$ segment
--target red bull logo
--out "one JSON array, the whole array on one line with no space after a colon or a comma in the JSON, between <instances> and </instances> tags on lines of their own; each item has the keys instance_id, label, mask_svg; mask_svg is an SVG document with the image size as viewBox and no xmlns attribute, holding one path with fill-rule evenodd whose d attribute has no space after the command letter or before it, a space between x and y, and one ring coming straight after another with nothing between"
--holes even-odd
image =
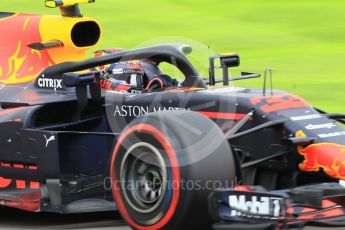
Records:
<instances>
[{"instance_id":1,"label":"red bull logo","mask_svg":"<svg viewBox=\"0 0 345 230\"><path fill-rule=\"evenodd\" d=\"M42 16L36 15L16 14L14 15L0 20L0 31L2 31L2 36L0 36L0 42L1 46L0 51L0 82L7 84L27 82L35 79L40 72L54 63L47 50L38 51L27 47L30 44L43 41L40 34L40 21Z\"/></svg>"},{"instance_id":2,"label":"red bull logo","mask_svg":"<svg viewBox=\"0 0 345 230\"><path fill-rule=\"evenodd\" d=\"M308 145L307 147L299 146L297 148L299 153L305 158L303 162L299 164L299 168L304 171L319 171L321 168L328 176L335 178L345 180L345 145L341 145L334 143L330 143L324 142L326 143L320 143ZM301 137L305 136L302 130L296 133L296 137Z\"/></svg>"}]
</instances>

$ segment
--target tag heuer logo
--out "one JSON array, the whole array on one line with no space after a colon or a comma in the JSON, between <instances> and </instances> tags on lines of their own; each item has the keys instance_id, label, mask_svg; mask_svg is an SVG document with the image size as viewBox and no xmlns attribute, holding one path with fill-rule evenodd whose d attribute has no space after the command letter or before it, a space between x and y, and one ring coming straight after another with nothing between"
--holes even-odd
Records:
<instances>
[{"instance_id":1,"label":"tag heuer logo","mask_svg":"<svg viewBox=\"0 0 345 230\"><path fill-rule=\"evenodd\" d=\"M280 204L281 198L273 197L256 196L236 195L229 195L229 203L231 211L231 216L244 216L251 217L256 215L260 216L261 215L267 218L275 218L279 217L281 212L281 208Z\"/></svg>"},{"instance_id":2,"label":"tag heuer logo","mask_svg":"<svg viewBox=\"0 0 345 230\"><path fill-rule=\"evenodd\" d=\"M124 70L122 69L113 69L113 74L123 74L124 72Z\"/></svg>"}]
</instances>

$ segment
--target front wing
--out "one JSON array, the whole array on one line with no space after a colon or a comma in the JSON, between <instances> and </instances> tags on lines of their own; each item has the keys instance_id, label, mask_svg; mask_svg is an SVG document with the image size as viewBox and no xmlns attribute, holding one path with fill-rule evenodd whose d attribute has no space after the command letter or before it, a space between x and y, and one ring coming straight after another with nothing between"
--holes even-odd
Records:
<instances>
[{"instance_id":1,"label":"front wing","mask_svg":"<svg viewBox=\"0 0 345 230\"><path fill-rule=\"evenodd\" d=\"M325 183L323 184L311 185L284 190L268 191L260 186L238 186L232 189L225 189L215 190L210 196L209 203L210 213L217 222L214 226L215 230L237 229L248 230L252 229L259 230L294 229L301 229L307 226L313 226L324 227L324 229L328 229L332 227L345 227L345 189L342 185L335 183Z\"/></svg>"}]
</instances>

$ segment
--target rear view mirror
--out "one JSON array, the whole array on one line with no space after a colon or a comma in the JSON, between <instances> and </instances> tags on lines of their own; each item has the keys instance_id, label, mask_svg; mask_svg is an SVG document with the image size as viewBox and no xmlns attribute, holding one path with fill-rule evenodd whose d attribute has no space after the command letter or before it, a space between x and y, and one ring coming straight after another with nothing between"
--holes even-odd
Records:
<instances>
[{"instance_id":1,"label":"rear view mirror","mask_svg":"<svg viewBox=\"0 0 345 230\"><path fill-rule=\"evenodd\" d=\"M101 101L100 75L99 71L92 71L85 73L78 73L68 72L63 74L62 79L63 84L67 87L76 87L76 92L77 102L78 102L76 111L73 118L74 120L79 121L81 118L82 113L87 106L89 101L88 90L91 96L91 100L96 103L100 103Z\"/></svg>"},{"instance_id":2,"label":"rear view mirror","mask_svg":"<svg viewBox=\"0 0 345 230\"><path fill-rule=\"evenodd\" d=\"M229 85L229 71L228 69L232 67L238 67L240 64L240 58L238 54L234 53L232 53L228 54L216 55L209 58L210 63L209 72L209 83L210 85L214 85L216 83L215 76L215 60L219 59L220 61L220 68L222 68L223 72L223 81L224 85Z\"/></svg>"},{"instance_id":3,"label":"rear view mirror","mask_svg":"<svg viewBox=\"0 0 345 230\"><path fill-rule=\"evenodd\" d=\"M240 64L240 58L238 54L232 54L228 55L223 55L219 56L222 67L223 67L223 66L228 68L233 67L238 67Z\"/></svg>"},{"instance_id":4,"label":"rear view mirror","mask_svg":"<svg viewBox=\"0 0 345 230\"><path fill-rule=\"evenodd\" d=\"M93 72L86 73L82 74L79 74L71 72L69 73L64 73L62 79L63 77L63 84L67 87L74 87L87 85L91 84L95 82L95 77Z\"/></svg>"}]
</instances>

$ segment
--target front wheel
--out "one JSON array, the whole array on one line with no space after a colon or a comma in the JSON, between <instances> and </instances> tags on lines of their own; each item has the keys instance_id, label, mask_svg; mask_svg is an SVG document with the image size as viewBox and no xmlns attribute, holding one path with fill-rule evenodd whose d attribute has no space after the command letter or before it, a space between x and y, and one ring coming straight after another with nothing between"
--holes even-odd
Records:
<instances>
[{"instance_id":1,"label":"front wheel","mask_svg":"<svg viewBox=\"0 0 345 230\"><path fill-rule=\"evenodd\" d=\"M132 121L122 133L118 140L113 153L110 172L113 184L113 193L115 201L122 216L132 228L149 230L160 229L210 229L212 223L208 213L208 197L211 191L216 188L231 186L236 176L236 165L230 147L221 130L214 122L207 118L194 112L184 111L165 111L150 114Z\"/></svg>"}]
</instances>

